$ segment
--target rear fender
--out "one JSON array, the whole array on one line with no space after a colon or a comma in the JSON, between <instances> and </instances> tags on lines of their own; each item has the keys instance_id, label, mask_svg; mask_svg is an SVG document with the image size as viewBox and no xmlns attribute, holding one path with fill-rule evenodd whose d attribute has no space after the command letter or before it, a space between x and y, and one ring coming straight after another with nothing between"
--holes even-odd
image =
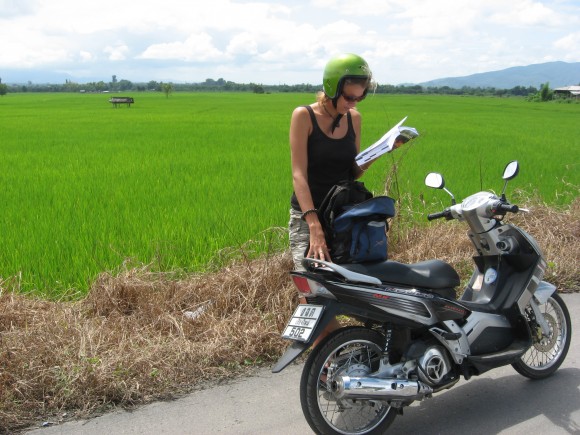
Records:
<instances>
[{"instance_id":1,"label":"rear fender","mask_svg":"<svg viewBox=\"0 0 580 435\"><path fill-rule=\"evenodd\" d=\"M332 320L336 318L337 315L342 314L342 310L340 310L338 304L332 303L328 304L325 304L325 308L321 318L310 338L308 342L293 341L291 345L289 346L273 368L271 373L279 373L297 358L312 345L325 329Z\"/></svg>"}]
</instances>

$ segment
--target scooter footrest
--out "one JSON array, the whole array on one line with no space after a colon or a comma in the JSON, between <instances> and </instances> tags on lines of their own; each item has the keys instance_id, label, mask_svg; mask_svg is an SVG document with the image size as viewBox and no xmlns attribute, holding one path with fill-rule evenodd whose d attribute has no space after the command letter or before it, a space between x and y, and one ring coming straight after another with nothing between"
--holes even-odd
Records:
<instances>
[{"instance_id":1,"label":"scooter footrest","mask_svg":"<svg viewBox=\"0 0 580 435\"><path fill-rule=\"evenodd\" d=\"M446 340L451 341L452 341L460 339L462 335L461 333L456 333L446 332L440 335Z\"/></svg>"},{"instance_id":2,"label":"scooter footrest","mask_svg":"<svg viewBox=\"0 0 580 435\"><path fill-rule=\"evenodd\" d=\"M530 343L526 341L517 341L511 345L507 348L498 352L480 355L471 355L466 358L473 363L479 363L488 364L496 362L514 360L518 358L523 354L524 354L529 347Z\"/></svg>"}]
</instances>

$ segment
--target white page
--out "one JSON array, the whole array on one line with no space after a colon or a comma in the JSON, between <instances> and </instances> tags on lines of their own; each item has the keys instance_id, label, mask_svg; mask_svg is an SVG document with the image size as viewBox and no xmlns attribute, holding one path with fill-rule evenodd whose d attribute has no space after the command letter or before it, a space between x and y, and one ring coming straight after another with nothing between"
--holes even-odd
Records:
<instances>
[{"instance_id":1,"label":"white page","mask_svg":"<svg viewBox=\"0 0 580 435\"><path fill-rule=\"evenodd\" d=\"M403 122L408 118L405 117L377 141L366 149L357 155L355 161L359 167L364 164L388 152L392 151L396 138L403 133L411 139L419 135L415 128L402 126Z\"/></svg>"}]
</instances>

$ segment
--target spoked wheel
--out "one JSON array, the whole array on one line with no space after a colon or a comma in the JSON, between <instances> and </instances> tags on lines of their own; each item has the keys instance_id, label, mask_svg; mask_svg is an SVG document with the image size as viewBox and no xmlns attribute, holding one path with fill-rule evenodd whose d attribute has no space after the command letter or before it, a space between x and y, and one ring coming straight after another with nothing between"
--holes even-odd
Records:
<instances>
[{"instance_id":1,"label":"spoked wheel","mask_svg":"<svg viewBox=\"0 0 580 435\"><path fill-rule=\"evenodd\" d=\"M339 375L355 377L368 375L379 368L380 360L384 338L380 333L365 328L355 327L342 330L312 352L305 365L301 380L300 393L302 408L307 421L316 433L325 434L377 434L384 433L396 417L396 410L383 401L367 400L338 399L333 393L331 387L334 378Z\"/></svg>"},{"instance_id":2,"label":"spoked wheel","mask_svg":"<svg viewBox=\"0 0 580 435\"><path fill-rule=\"evenodd\" d=\"M532 379L543 379L554 373L563 362L567 354L571 340L571 319L567 308L564 302L558 294L554 293L540 309L550 329L549 334L544 334L540 325L536 318L530 305L526 309L526 315L532 334L532 345L524 355L517 362L512 365L516 371L522 375Z\"/></svg>"}]
</instances>

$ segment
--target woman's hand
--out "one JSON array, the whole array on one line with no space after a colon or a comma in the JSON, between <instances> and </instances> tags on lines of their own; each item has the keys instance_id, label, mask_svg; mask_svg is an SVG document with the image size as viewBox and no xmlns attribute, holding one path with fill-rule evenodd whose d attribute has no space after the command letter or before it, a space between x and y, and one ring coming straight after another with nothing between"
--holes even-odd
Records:
<instances>
[{"instance_id":1,"label":"woman's hand","mask_svg":"<svg viewBox=\"0 0 580 435\"><path fill-rule=\"evenodd\" d=\"M307 257L311 258L318 259L325 261L332 261L326 242L323 229L317 217L313 217L312 222L309 222L310 236L310 245Z\"/></svg>"},{"instance_id":2,"label":"woman's hand","mask_svg":"<svg viewBox=\"0 0 580 435\"><path fill-rule=\"evenodd\" d=\"M393 149L396 149L405 144L409 139L401 135L399 135L395 140L394 144L393 145Z\"/></svg>"}]
</instances>

